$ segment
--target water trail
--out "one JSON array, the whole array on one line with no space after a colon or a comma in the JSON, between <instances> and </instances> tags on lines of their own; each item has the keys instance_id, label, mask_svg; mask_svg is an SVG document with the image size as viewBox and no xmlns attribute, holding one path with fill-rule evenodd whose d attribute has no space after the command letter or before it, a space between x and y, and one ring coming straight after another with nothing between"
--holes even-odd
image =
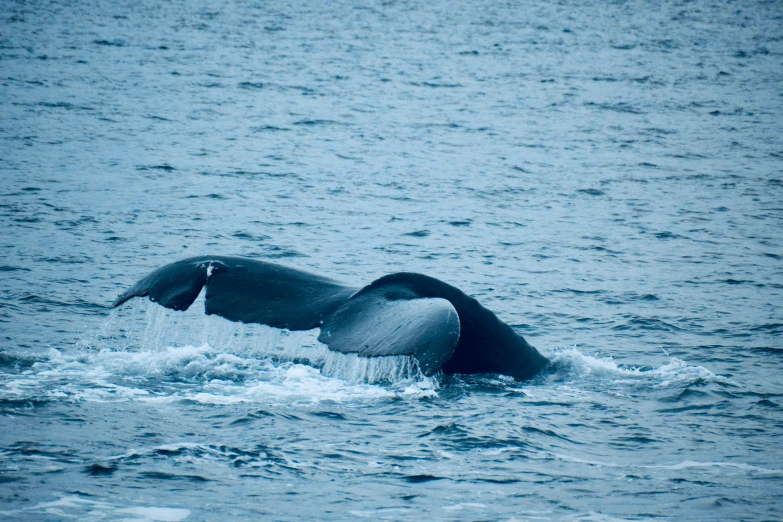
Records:
<instances>
[{"instance_id":1,"label":"water trail","mask_svg":"<svg viewBox=\"0 0 783 522\"><path fill-rule=\"evenodd\" d=\"M695 383L716 383L737 388L741 385L725 377L716 374L704 367L691 365L680 359L668 356L668 362L660 366L648 368L618 364L613 358L587 355L575 347L556 351L552 358L552 373L547 377L547 381L555 383L572 382L584 382L605 385L639 387L658 389L673 387L686 387Z\"/></svg>"}]
</instances>

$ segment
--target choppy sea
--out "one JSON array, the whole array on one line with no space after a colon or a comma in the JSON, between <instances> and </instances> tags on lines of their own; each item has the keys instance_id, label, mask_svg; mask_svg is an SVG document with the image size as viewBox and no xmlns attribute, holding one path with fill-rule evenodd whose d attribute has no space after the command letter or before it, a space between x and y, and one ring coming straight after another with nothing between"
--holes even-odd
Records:
<instances>
[{"instance_id":1,"label":"choppy sea","mask_svg":"<svg viewBox=\"0 0 783 522\"><path fill-rule=\"evenodd\" d=\"M308 1L3 0L0 20L0 518L11 520L670 520L780 520L783 516L783 7L781 1ZM168 311L140 298L112 311L113 297L157 266L189 256L210 253L244 255L311 271L361 286L389 272L413 271L435 276L475 296L553 361L546 372L526 383L496 375L423 377L405 360L363 359L330 353L313 332L288 332L204 316L199 301L187 312Z\"/></svg>"}]
</instances>

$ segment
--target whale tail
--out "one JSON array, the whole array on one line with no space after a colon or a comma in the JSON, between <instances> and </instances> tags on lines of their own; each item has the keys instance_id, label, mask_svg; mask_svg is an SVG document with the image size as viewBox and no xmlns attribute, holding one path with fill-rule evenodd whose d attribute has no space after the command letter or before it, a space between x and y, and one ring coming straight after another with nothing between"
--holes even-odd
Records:
<instances>
[{"instance_id":1,"label":"whale tail","mask_svg":"<svg viewBox=\"0 0 783 522\"><path fill-rule=\"evenodd\" d=\"M333 351L358 354L365 357L405 355L414 357L425 375L430 375L441 369L455 351L460 335L460 322L455 308L448 300L438 297L424 298L416 293L382 285L370 285L360 291L331 279L271 263L243 258L223 256L201 256L178 261L155 270L117 297L112 306L117 307L133 297L145 297L165 307L180 311L188 310L205 286L205 312L243 323L256 323L292 330L307 330L321 326L319 339Z\"/></svg>"},{"instance_id":2,"label":"whale tail","mask_svg":"<svg viewBox=\"0 0 783 522\"><path fill-rule=\"evenodd\" d=\"M354 353L366 357L393 355L405 355L414 357L424 375L430 375L441 369L452 356L460 338L460 321L457 311L448 300L441 298L426 298L410 293L399 293L397 288L382 286L368 286L353 296L323 321L319 340L332 350L344 353Z\"/></svg>"},{"instance_id":3,"label":"whale tail","mask_svg":"<svg viewBox=\"0 0 783 522\"><path fill-rule=\"evenodd\" d=\"M334 351L368 357L398 355L413 356L426 376L443 369L444 373L501 373L519 379L532 378L550 362L509 326L475 300L458 289L439 280L422 274L400 273L387 275L360 289L348 286L331 279L267 262L229 256L203 256L185 259L155 270L117 298L112 306L117 307L132 297L147 297L165 307L176 310L187 310L205 286L205 312L243 323L256 323L292 330L322 329L318 339Z\"/></svg>"},{"instance_id":4,"label":"whale tail","mask_svg":"<svg viewBox=\"0 0 783 522\"><path fill-rule=\"evenodd\" d=\"M167 308L180 311L187 310L206 285L205 310L207 315L215 314L230 320L245 323L258 323L291 330L308 330L319 326L324 319L348 299L357 290L330 279L272 263L237 257L221 256L201 256L186 259L164 266L150 273L114 300L113 307L117 307L133 297L145 297Z\"/></svg>"}]
</instances>

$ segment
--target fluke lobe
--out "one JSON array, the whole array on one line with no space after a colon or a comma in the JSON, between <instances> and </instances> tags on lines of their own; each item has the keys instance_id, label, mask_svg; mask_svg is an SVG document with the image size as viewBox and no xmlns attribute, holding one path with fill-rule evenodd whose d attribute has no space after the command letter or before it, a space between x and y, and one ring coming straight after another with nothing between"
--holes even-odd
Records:
<instances>
[{"instance_id":1,"label":"fluke lobe","mask_svg":"<svg viewBox=\"0 0 783 522\"><path fill-rule=\"evenodd\" d=\"M319 340L334 351L367 357L405 355L415 357L424 375L431 375L442 369L447 374L499 373L521 380L534 377L549 361L493 313L455 287L429 276L413 273L396 273L385 276L360 289L347 286L335 280L267 262L238 257L218 256L198 256L178 261L155 270L118 297L113 304L115 308L132 298L148 296L153 302L174 310L187 310L206 285L205 312L243 323L256 323L292 330L307 330L320 327Z\"/></svg>"}]
</instances>

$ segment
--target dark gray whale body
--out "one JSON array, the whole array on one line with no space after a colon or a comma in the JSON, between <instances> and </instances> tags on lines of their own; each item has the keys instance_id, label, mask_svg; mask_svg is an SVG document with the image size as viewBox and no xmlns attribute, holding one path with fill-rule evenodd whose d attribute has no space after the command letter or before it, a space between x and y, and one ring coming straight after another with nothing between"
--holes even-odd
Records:
<instances>
[{"instance_id":1,"label":"dark gray whale body","mask_svg":"<svg viewBox=\"0 0 783 522\"><path fill-rule=\"evenodd\" d=\"M243 323L258 323L291 330L306 330L321 327L319 340L334 351L367 357L405 355L415 357L424 375L431 375L440 370L447 374L500 373L520 380L532 378L548 364L548 360L490 311L458 289L432 277L414 273L397 273L385 276L360 289L344 285L334 280L272 263L238 257L218 256L201 256L182 260L155 270L117 298L112 307L117 307L131 298L147 296L154 302L173 310L187 310L206 285L205 312Z\"/></svg>"}]
</instances>

